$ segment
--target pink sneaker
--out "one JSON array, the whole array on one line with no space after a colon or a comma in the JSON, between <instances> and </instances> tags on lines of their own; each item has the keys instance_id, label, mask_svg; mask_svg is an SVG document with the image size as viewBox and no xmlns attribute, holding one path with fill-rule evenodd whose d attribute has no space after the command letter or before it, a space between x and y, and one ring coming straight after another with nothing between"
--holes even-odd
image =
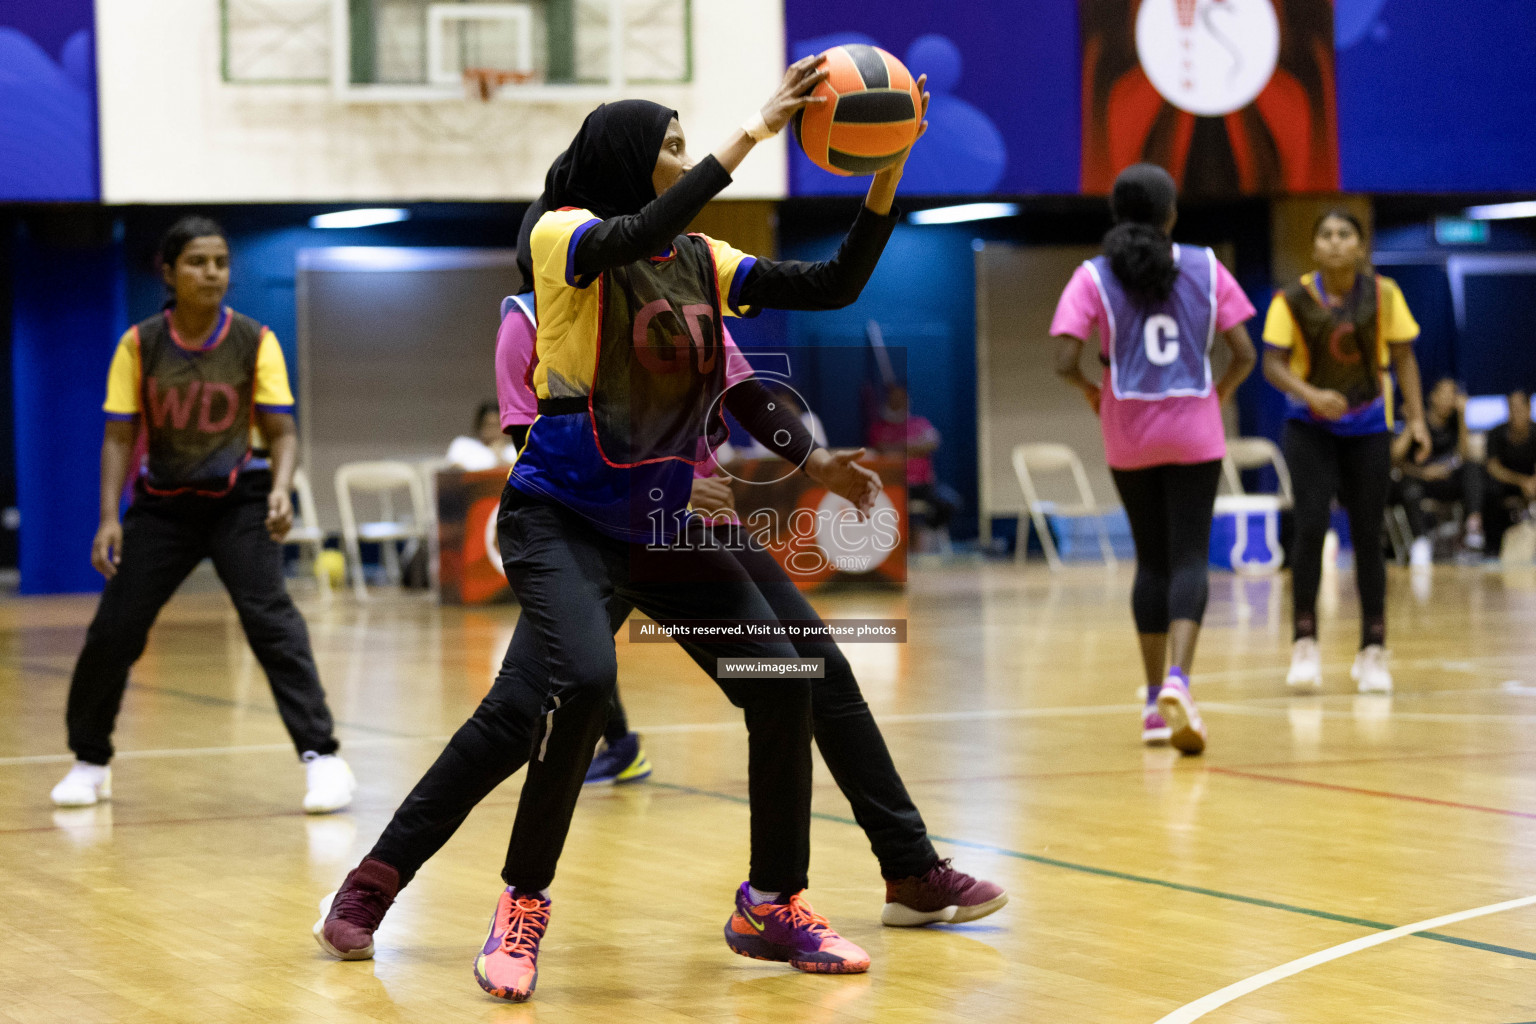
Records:
<instances>
[{"instance_id":1,"label":"pink sneaker","mask_svg":"<svg viewBox=\"0 0 1536 1024\"><path fill-rule=\"evenodd\" d=\"M521 895L508 886L499 898L487 939L475 962L474 973L481 987L493 996L515 1002L525 1001L531 996L537 981L537 959L540 942L548 926L551 902L537 895Z\"/></svg>"},{"instance_id":2,"label":"pink sneaker","mask_svg":"<svg viewBox=\"0 0 1536 1024\"><path fill-rule=\"evenodd\" d=\"M752 904L748 884L743 882L737 893L735 910L724 929L725 938L729 947L740 955L756 959L789 963L794 968L807 973L863 973L870 967L870 958L864 950L837 934L826 919L815 913L801 893L792 894L787 903Z\"/></svg>"},{"instance_id":3,"label":"pink sneaker","mask_svg":"<svg viewBox=\"0 0 1536 1024\"><path fill-rule=\"evenodd\" d=\"M1163 683L1157 701L1157 710L1169 728L1169 743L1184 754L1199 754L1206 748L1207 732L1197 708L1189 692L1187 680L1178 672L1171 672Z\"/></svg>"},{"instance_id":4,"label":"pink sneaker","mask_svg":"<svg viewBox=\"0 0 1536 1024\"><path fill-rule=\"evenodd\" d=\"M1168 743L1171 736L1171 731L1166 721L1159 712L1156 702L1144 705L1142 716L1142 739L1144 744L1151 746L1160 746Z\"/></svg>"}]
</instances>

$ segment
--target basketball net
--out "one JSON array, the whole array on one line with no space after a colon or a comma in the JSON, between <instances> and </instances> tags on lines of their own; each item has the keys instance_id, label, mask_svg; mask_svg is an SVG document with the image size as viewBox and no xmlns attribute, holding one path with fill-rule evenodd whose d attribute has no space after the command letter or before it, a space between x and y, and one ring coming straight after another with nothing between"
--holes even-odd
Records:
<instances>
[{"instance_id":1,"label":"basketball net","mask_svg":"<svg viewBox=\"0 0 1536 1024\"><path fill-rule=\"evenodd\" d=\"M468 98L489 102L505 84L524 84L535 76L531 73L490 68L466 68L463 73Z\"/></svg>"}]
</instances>

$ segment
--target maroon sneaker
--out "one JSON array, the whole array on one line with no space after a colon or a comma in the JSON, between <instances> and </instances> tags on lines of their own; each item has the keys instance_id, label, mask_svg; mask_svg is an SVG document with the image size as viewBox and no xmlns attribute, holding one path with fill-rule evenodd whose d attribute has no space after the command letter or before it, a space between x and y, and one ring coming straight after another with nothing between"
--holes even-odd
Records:
<instances>
[{"instance_id":1,"label":"maroon sneaker","mask_svg":"<svg viewBox=\"0 0 1536 1024\"><path fill-rule=\"evenodd\" d=\"M884 926L909 927L938 922L956 923L971 921L987 916L1004 906L1008 900L1007 894L1000 886L968 875L953 868L949 858L939 860L926 874L887 882L887 895L881 918Z\"/></svg>"},{"instance_id":2,"label":"maroon sneaker","mask_svg":"<svg viewBox=\"0 0 1536 1024\"><path fill-rule=\"evenodd\" d=\"M332 956L344 960L362 960L371 958L374 952L373 935L398 892L400 886L398 870L379 860L366 857L360 865L347 875L340 889L326 896L320 903L320 918L312 929L319 946Z\"/></svg>"}]
</instances>

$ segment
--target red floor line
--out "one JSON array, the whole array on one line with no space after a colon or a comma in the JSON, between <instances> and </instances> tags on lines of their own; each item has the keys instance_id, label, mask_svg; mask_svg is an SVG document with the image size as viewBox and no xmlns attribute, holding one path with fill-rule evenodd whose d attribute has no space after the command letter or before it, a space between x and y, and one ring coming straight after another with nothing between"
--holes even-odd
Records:
<instances>
[{"instance_id":1,"label":"red floor line","mask_svg":"<svg viewBox=\"0 0 1536 1024\"><path fill-rule=\"evenodd\" d=\"M1527 819L1536 820L1536 813L1518 811L1400 793L1362 788L1287 777L1261 774L1222 768L1211 768L1210 772L1261 781L1315 788L1454 808Z\"/></svg>"},{"instance_id":2,"label":"red floor line","mask_svg":"<svg viewBox=\"0 0 1536 1024\"><path fill-rule=\"evenodd\" d=\"M1526 751L1455 754L1408 754L1385 757L1335 759L1319 761L1278 761L1240 764L1233 768L1214 766L1200 760L1170 760L1166 766L1148 766L1118 769L1012 773L967 777L905 778L904 783L908 786L1014 781L1021 780L1105 776L1146 775L1169 775L1176 771L1196 771L1200 770L1233 772L1247 768L1316 768L1373 763L1414 762L1450 759L1469 760L1530 756ZM835 783L818 784L818 789L836 789Z\"/></svg>"},{"instance_id":3,"label":"red floor line","mask_svg":"<svg viewBox=\"0 0 1536 1024\"><path fill-rule=\"evenodd\" d=\"M1238 768L1279 768L1305 766L1325 766L1399 762L1404 761L1462 760L1492 759L1533 756L1531 751L1499 751L1435 754L1418 753L1368 757L1344 758L1308 762L1288 761L1257 762L1239 765Z\"/></svg>"}]
</instances>

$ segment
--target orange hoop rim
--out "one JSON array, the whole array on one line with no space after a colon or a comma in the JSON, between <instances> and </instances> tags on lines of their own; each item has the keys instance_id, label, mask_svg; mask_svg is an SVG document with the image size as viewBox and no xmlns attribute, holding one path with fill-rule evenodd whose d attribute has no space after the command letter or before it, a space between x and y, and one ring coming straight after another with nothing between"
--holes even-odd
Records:
<instances>
[{"instance_id":1,"label":"orange hoop rim","mask_svg":"<svg viewBox=\"0 0 1536 1024\"><path fill-rule=\"evenodd\" d=\"M467 89L471 91L474 97L487 102L493 98L502 86L510 84L523 84L535 78L534 73L495 68L472 67L463 69L463 78Z\"/></svg>"}]
</instances>

